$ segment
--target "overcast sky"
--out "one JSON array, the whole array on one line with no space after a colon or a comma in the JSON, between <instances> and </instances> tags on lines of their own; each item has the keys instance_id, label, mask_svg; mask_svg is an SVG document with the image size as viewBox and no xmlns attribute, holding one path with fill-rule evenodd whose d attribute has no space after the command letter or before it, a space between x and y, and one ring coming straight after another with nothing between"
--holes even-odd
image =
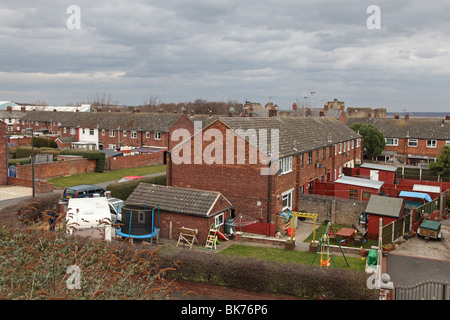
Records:
<instances>
[{"instance_id":1,"label":"overcast sky","mask_svg":"<svg viewBox=\"0 0 450 320\"><path fill-rule=\"evenodd\" d=\"M313 107L318 107L335 98L345 101L347 107L384 107L391 111L425 111L450 112L450 1L436 0L424 1L306 0L157 0L98 0L94 1L76 0L2 0L0 4L0 99L21 102L46 101L50 106L89 100L98 93L109 95L123 105L140 105L153 96L164 102L190 101L200 98L212 101L236 100L242 103L248 100L264 104L271 100L283 109L291 108L293 102L306 102ZM368 29L367 22L374 12L366 13L370 4L380 7L380 29ZM74 15L66 10L71 4L80 7L80 28L72 30L66 24Z\"/></svg>"}]
</instances>

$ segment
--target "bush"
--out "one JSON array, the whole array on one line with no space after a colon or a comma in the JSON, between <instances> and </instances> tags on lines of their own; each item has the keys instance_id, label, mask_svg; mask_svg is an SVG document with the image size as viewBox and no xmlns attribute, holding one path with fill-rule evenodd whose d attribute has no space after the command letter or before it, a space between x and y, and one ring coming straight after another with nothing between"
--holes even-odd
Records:
<instances>
[{"instance_id":1,"label":"bush","mask_svg":"<svg viewBox=\"0 0 450 320\"><path fill-rule=\"evenodd\" d=\"M189 281L193 281L230 287L258 292L287 295L308 299L315 299L319 297L326 299L353 300L368 300L377 299L379 292L367 288L367 276L365 272L340 269L321 269L317 267L288 263L284 264L248 257L233 257L205 252L184 252L160 254L160 267L168 266L175 261L181 261L179 269L170 273L169 278Z\"/></svg>"},{"instance_id":2,"label":"bush","mask_svg":"<svg viewBox=\"0 0 450 320\"><path fill-rule=\"evenodd\" d=\"M105 153L97 151L91 151L80 149L72 149L68 150L64 150L59 153L62 155L77 155L82 156L87 159L90 160L96 160L96 165L94 171L100 173L104 172L105 166Z\"/></svg>"},{"instance_id":3,"label":"bush","mask_svg":"<svg viewBox=\"0 0 450 320\"><path fill-rule=\"evenodd\" d=\"M111 184L107 186L106 190L111 191L111 196L119 199L126 200L129 196L134 190L141 182L154 184L161 185L166 185L166 175L162 175L156 177L144 178L126 182L120 183Z\"/></svg>"},{"instance_id":4,"label":"bush","mask_svg":"<svg viewBox=\"0 0 450 320\"><path fill-rule=\"evenodd\" d=\"M0 227L0 251L2 255L0 262L0 299L41 300L46 299L91 300L124 300L165 299L175 288L174 284L167 282L161 275L175 269L171 267L164 270L159 268L157 250L136 250L120 243L116 244L86 238L66 236L62 231L38 231L30 229L26 231L13 231L4 227ZM72 276L76 276L76 271L72 267L78 267L80 272L80 290L69 290L68 284L73 284Z\"/></svg>"}]
</instances>

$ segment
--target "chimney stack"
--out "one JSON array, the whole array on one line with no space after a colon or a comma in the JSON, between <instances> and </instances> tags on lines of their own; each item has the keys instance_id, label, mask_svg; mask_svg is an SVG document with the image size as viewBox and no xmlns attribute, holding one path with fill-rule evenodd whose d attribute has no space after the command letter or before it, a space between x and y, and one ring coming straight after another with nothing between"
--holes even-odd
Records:
<instances>
[{"instance_id":1,"label":"chimney stack","mask_svg":"<svg viewBox=\"0 0 450 320\"><path fill-rule=\"evenodd\" d=\"M319 114L320 117L324 117L325 115L325 114L324 110L321 110Z\"/></svg>"},{"instance_id":2,"label":"chimney stack","mask_svg":"<svg viewBox=\"0 0 450 320\"><path fill-rule=\"evenodd\" d=\"M410 117L409 114L405 114L405 120L409 120Z\"/></svg>"},{"instance_id":3,"label":"chimney stack","mask_svg":"<svg viewBox=\"0 0 450 320\"><path fill-rule=\"evenodd\" d=\"M445 120L449 120L448 121L450 120L450 115L447 114Z\"/></svg>"},{"instance_id":4,"label":"chimney stack","mask_svg":"<svg viewBox=\"0 0 450 320\"><path fill-rule=\"evenodd\" d=\"M161 107L158 112L159 113L163 113L163 109Z\"/></svg>"},{"instance_id":5,"label":"chimney stack","mask_svg":"<svg viewBox=\"0 0 450 320\"><path fill-rule=\"evenodd\" d=\"M395 113L394 115L394 119L399 119L399 117L398 113Z\"/></svg>"},{"instance_id":6,"label":"chimney stack","mask_svg":"<svg viewBox=\"0 0 450 320\"><path fill-rule=\"evenodd\" d=\"M297 109L297 105L294 101L292 108L293 111L296 111Z\"/></svg>"},{"instance_id":7,"label":"chimney stack","mask_svg":"<svg viewBox=\"0 0 450 320\"><path fill-rule=\"evenodd\" d=\"M8 112L12 112L12 106L7 106L7 110Z\"/></svg>"},{"instance_id":8,"label":"chimney stack","mask_svg":"<svg viewBox=\"0 0 450 320\"><path fill-rule=\"evenodd\" d=\"M270 109L269 112L269 117L277 117L277 110L275 109Z\"/></svg>"}]
</instances>

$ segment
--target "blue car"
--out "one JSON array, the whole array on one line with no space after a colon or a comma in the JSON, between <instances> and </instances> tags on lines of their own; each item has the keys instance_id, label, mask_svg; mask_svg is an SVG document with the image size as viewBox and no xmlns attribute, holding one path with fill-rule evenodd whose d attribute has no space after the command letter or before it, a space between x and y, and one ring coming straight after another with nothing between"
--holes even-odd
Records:
<instances>
[{"instance_id":1,"label":"blue car","mask_svg":"<svg viewBox=\"0 0 450 320\"><path fill-rule=\"evenodd\" d=\"M95 195L93 194L98 194L101 196L105 196L105 194L106 190L104 188L94 185L75 185L77 186L73 186L65 188L63 194L63 201L67 201L72 198L84 198L88 197L91 198Z\"/></svg>"}]
</instances>

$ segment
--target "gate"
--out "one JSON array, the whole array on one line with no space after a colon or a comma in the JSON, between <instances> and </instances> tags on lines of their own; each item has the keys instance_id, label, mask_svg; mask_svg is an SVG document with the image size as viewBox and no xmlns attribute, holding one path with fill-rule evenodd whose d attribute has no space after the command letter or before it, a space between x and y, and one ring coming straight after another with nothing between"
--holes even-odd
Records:
<instances>
[{"instance_id":1,"label":"gate","mask_svg":"<svg viewBox=\"0 0 450 320\"><path fill-rule=\"evenodd\" d=\"M448 283L439 281L428 280L430 281L425 281L412 286L399 286L395 288L395 292L394 297L395 300L450 300L450 288Z\"/></svg>"},{"instance_id":2,"label":"gate","mask_svg":"<svg viewBox=\"0 0 450 320\"><path fill-rule=\"evenodd\" d=\"M14 165L12 165L8 167L8 175L9 177L13 177L16 178L17 176L17 167Z\"/></svg>"}]
</instances>

